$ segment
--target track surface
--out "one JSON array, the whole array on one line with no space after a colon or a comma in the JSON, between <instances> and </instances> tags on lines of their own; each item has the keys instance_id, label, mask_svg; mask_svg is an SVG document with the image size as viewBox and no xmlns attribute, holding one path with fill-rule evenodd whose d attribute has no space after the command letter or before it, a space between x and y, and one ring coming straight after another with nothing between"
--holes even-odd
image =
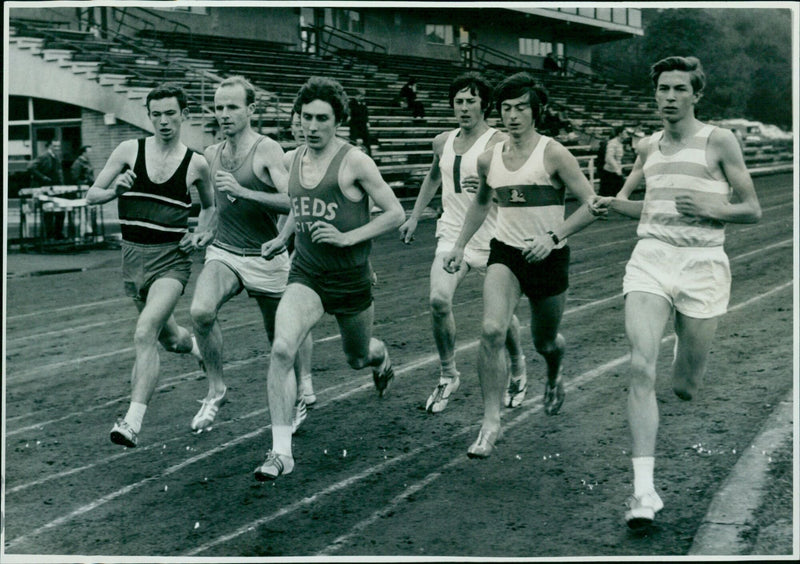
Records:
<instances>
[{"instance_id":1,"label":"track surface","mask_svg":"<svg viewBox=\"0 0 800 564\"><path fill-rule=\"evenodd\" d=\"M455 307L462 386L443 414L427 415L423 406L439 375L427 304L429 270L434 248L433 220L422 222L414 244L405 247L394 234L381 237L373 247L372 262L377 273L375 334L388 343L398 377L387 399L376 398L369 371L352 372L346 365L334 320L327 316L315 330L314 377L318 401L294 441L296 472L273 483L258 484L251 475L271 443L265 388L269 349L255 303L240 295L221 310L229 400L212 431L193 435L188 425L207 384L188 356L161 353L161 376L136 449L119 448L107 439L112 423L127 409L135 307L123 296L117 262L86 272L7 280L5 479L5 553L134 556L246 556L355 555L516 557L686 555L713 495L774 406L792 388L793 194L791 174L755 179L764 215L759 225L728 226L726 247L733 272L732 304L718 331L706 380L698 400L683 403L671 393L669 373L673 340L667 330L660 358L658 392L661 421L655 480L666 506L653 527L641 535L629 532L622 521L625 500L632 490L626 411L628 345L624 334L621 278L635 241L636 222L616 215L572 237L571 286L562 328L569 347L564 361L568 396L559 416L546 417L540 408L545 365L530 343L528 301L520 303L531 390L522 408L504 411L505 435L491 459L469 460L465 451L477 433L482 410L475 366L481 314L481 277L470 275L457 293ZM188 306L200 264L198 256L192 281L176 310L179 323L189 326Z\"/></svg>"}]
</instances>

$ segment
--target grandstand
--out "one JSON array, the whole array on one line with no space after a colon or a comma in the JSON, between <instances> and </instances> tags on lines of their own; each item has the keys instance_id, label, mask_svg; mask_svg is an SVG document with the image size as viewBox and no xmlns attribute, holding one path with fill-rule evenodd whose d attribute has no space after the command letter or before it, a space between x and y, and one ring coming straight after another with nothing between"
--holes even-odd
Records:
<instances>
[{"instance_id":1,"label":"grandstand","mask_svg":"<svg viewBox=\"0 0 800 564\"><path fill-rule=\"evenodd\" d=\"M436 134L455 125L447 100L448 83L467 68L483 71L493 81L523 69L536 75L550 92L550 106L567 118L572 134L557 136L577 156L588 178L594 179L594 154L599 143L615 125L627 125L649 132L659 125L651 92L638 92L607 80L586 61L590 53L574 34L563 44L545 42L544 48L558 48L564 72L550 73L541 68L541 56L529 56L498 48L501 38L487 35L486 44L474 42L474 34L443 57L413 46L405 31L403 44L389 32L369 34L365 23L412 17L398 9L361 13L361 33L328 24L326 18L301 26L296 38L286 33L251 33L255 37L237 36L186 23L191 16L174 12L109 8L106 26L101 30L83 21L84 10L11 8L10 13L11 97L48 99L78 107L73 127L80 127L79 139L73 145L92 144L95 169L99 169L115 145L122 139L149 131L150 125L139 106L150 87L167 80L182 83L190 94L192 115L183 137L186 144L199 151L216 140L217 130L211 107L215 86L228 75L243 74L259 88L254 127L289 147L289 115L295 91L312 74L337 78L349 93L364 88L369 109L373 156L385 178L400 197L412 198L432 159L431 142ZM24 150L13 134L9 154L10 189L19 188L24 177L12 173L23 170L45 136L34 116L27 116L33 138ZM791 159L791 146L776 140L746 142L745 153L749 163L765 166ZM588 43L617 39L642 32L630 20L625 32L608 33L598 9L594 21L583 22L581 32ZM409 76L417 78L420 101L426 106L425 120L414 120L399 102L398 92ZM558 27L559 17L576 19L579 15L544 10L523 17L544 26L543 36L568 29ZM239 9L239 21L257 14L279 19L279 9L209 8L220 22ZM492 16L512 22L524 16L514 10L491 10ZM450 18L481 15L482 10L470 10ZM70 160L70 143L64 143L65 161ZM295 17L297 12L286 8L284 15ZM338 133L346 137L349 129L344 125ZM508 35L518 34L509 23Z\"/></svg>"}]
</instances>

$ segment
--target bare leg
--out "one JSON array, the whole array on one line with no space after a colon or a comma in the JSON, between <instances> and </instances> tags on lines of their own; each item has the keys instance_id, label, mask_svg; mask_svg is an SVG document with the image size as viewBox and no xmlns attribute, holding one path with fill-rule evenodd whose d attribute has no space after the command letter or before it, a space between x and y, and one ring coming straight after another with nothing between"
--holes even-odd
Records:
<instances>
[{"instance_id":1,"label":"bare leg","mask_svg":"<svg viewBox=\"0 0 800 564\"><path fill-rule=\"evenodd\" d=\"M205 400L213 400L225 393L226 389L223 377L223 337L218 318L219 308L236 294L240 287L239 279L226 265L215 260L207 262L198 278L190 310L198 346L202 354L208 380L208 392Z\"/></svg>"},{"instance_id":2,"label":"bare leg","mask_svg":"<svg viewBox=\"0 0 800 564\"><path fill-rule=\"evenodd\" d=\"M456 290L465 277L469 269L464 267L452 275L443 269L442 254L436 256L432 264L430 274L430 305L434 338L442 366L442 372L452 376L456 373L454 356L455 352L456 326L452 308L453 297Z\"/></svg>"},{"instance_id":3,"label":"bare leg","mask_svg":"<svg viewBox=\"0 0 800 564\"><path fill-rule=\"evenodd\" d=\"M673 366L673 390L678 397L684 400L691 400L695 395L705 373L712 343L719 321L718 317L706 319L691 318L676 311L675 318L675 327L677 338L677 347L675 359Z\"/></svg>"}]
</instances>

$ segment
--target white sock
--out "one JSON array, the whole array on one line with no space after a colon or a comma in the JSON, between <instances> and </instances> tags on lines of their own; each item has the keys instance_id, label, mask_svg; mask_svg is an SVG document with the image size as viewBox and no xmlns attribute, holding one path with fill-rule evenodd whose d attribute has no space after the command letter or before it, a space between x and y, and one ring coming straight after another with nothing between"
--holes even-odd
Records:
<instances>
[{"instance_id":1,"label":"white sock","mask_svg":"<svg viewBox=\"0 0 800 564\"><path fill-rule=\"evenodd\" d=\"M147 409L147 405L142 403L135 402L131 402L124 419L133 429L137 434L140 432L144 416Z\"/></svg>"},{"instance_id":2,"label":"white sock","mask_svg":"<svg viewBox=\"0 0 800 564\"><path fill-rule=\"evenodd\" d=\"M193 356L199 361L203 361L202 353L199 349L196 338L193 334L191 338L192 342L192 347L190 353Z\"/></svg>"},{"instance_id":3,"label":"white sock","mask_svg":"<svg viewBox=\"0 0 800 564\"><path fill-rule=\"evenodd\" d=\"M653 480L654 464L654 457L636 457L631 459L634 473L634 495L640 496L655 491Z\"/></svg>"},{"instance_id":4,"label":"white sock","mask_svg":"<svg viewBox=\"0 0 800 564\"><path fill-rule=\"evenodd\" d=\"M525 374L526 370L525 360L526 358L524 354L521 354L516 356L512 355L509 355L510 358L512 375L516 378L518 378Z\"/></svg>"},{"instance_id":5,"label":"white sock","mask_svg":"<svg viewBox=\"0 0 800 564\"><path fill-rule=\"evenodd\" d=\"M285 456L292 457L292 426L277 425L273 425L272 430L273 444L272 451Z\"/></svg>"},{"instance_id":6,"label":"white sock","mask_svg":"<svg viewBox=\"0 0 800 564\"><path fill-rule=\"evenodd\" d=\"M441 373L443 377L448 378L454 378L457 373L456 366L455 357L453 356L448 359L441 361Z\"/></svg>"}]
</instances>

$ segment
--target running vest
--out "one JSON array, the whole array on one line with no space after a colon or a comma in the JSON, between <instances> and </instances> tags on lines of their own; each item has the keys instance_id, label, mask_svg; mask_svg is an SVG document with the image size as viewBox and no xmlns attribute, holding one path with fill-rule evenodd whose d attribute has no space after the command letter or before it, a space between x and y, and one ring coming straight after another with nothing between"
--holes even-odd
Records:
<instances>
[{"instance_id":1,"label":"running vest","mask_svg":"<svg viewBox=\"0 0 800 564\"><path fill-rule=\"evenodd\" d=\"M460 129L453 130L446 139L439 162L442 182L442 201L443 213L437 222L437 232L445 227L449 227L451 232L458 233L463 225L469 207L475 197L474 193L463 191L461 187L461 179L471 176L477 176L477 159L484 152L489 141L497 130L490 127L482 136L478 138L468 150L460 155L456 155L454 148L454 141ZM495 235L497 216L497 209L492 205L485 221L470 241L470 245L480 249L488 249L490 240Z\"/></svg>"},{"instance_id":2,"label":"running vest","mask_svg":"<svg viewBox=\"0 0 800 564\"><path fill-rule=\"evenodd\" d=\"M663 136L663 130L653 134L650 141L652 149L643 167L646 183L646 189L642 212L637 231L638 238L651 237L676 246L685 247L707 247L724 245L724 223L713 219L689 216L678 213L675 206L675 196L687 192L698 192L711 195L717 195L727 200L730 194L730 186L728 182L713 175L707 164L707 146L710 135L716 127L705 124L676 154L667 156L660 151L659 142Z\"/></svg>"},{"instance_id":3,"label":"running vest","mask_svg":"<svg viewBox=\"0 0 800 564\"><path fill-rule=\"evenodd\" d=\"M370 222L369 198L365 195L360 201L352 201L343 194L338 182L338 175L345 155L355 147L345 143L332 159L323 177L317 185L309 188L302 185L300 175L302 157L308 149L304 146L294 154L289 177L288 189L296 224L295 253L294 260L316 272L339 271L363 266L367 262L372 242L368 240L349 247L339 247L325 243L314 243L311 238L311 227L314 222L321 221L329 223L342 232L348 232Z\"/></svg>"},{"instance_id":4,"label":"running vest","mask_svg":"<svg viewBox=\"0 0 800 564\"><path fill-rule=\"evenodd\" d=\"M504 164L502 154L506 141L495 144L486 183L494 190L493 198L498 208L496 239L520 250L527 246L526 238L553 230L563 223L564 215L565 189L554 186L544 166L544 151L551 138L542 136L525 163L516 171L509 171ZM563 247L567 241L563 238L557 247Z\"/></svg>"},{"instance_id":5,"label":"running vest","mask_svg":"<svg viewBox=\"0 0 800 564\"><path fill-rule=\"evenodd\" d=\"M148 178L145 155L145 139L139 139L137 155L133 170L136 175L132 188L118 197L118 212L122 238L126 241L141 244L160 244L180 241L188 231L188 221L191 208L191 198L187 185L187 172L194 151L187 148L184 158L172 176L166 182L159 184L154 183Z\"/></svg>"},{"instance_id":6,"label":"running vest","mask_svg":"<svg viewBox=\"0 0 800 564\"><path fill-rule=\"evenodd\" d=\"M262 204L220 192L215 189L216 212L218 216L216 236L213 245L237 254L260 256L261 245L277 236L277 213ZM220 144L210 166L210 174L213 181L217 171L221 170L231 173L241 186L256 191L274 193L278 192L273 183L266 183L257 177L253 171L254 156L258 146L266 137L259 136L240 165L234 169L225 168L221 162L221 153L227 141Z\"/></svg>"}]
</instances>

